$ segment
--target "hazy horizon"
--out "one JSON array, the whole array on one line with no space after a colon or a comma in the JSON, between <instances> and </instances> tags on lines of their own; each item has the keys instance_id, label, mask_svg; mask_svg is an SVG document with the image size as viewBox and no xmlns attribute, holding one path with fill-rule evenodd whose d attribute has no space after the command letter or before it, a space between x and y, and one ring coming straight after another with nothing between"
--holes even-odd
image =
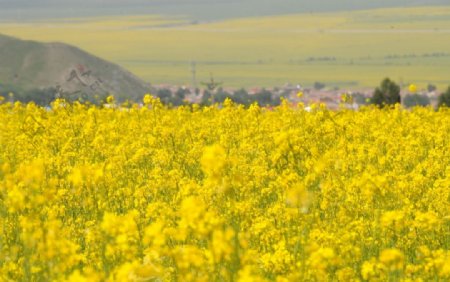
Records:
<instances>
[{"instance_id":1,"label":"hazy horizon","mask_svg":"<svg viewBox=\"0 0 450 282\"><path fill-rule=\"evenodd\" d=\"M115 0L81 0L77 1L63 0L36 0L32 1L18 0L0 0L0 19L11 21L22 21L39 19L72 17L118 15L147 14L162 14L172 16L183 15L195 20L207 20L270 15L278 15L296 13L345 11L379 8L429 5L448 5L448 0L396 0L392 1L384 0L377 1L361 0L345 0L341 1L329 0L316 1L306 0L257 0L226 1L220 0L146 0L131 0L126 2Z\"/></svg>"},{"instance_id":2,"label":"hazy horizon","mask_svg":"<svg viewBox=\"0 0 450 282\"><path fill-rule=\"evenodd\" d=\"M391 77L399 81L414 82L424 88L430 83L444 88L450 83L447 75L450 69L450 44L446 35L450 33L450 5L441 6L449 0L399 0L393 1L319 0L314 2L310 0L245 0L239 1L207 0L132 0L124 2L116 0L94 0L90 1L46 0L27 1L19 0L0 0L0 33L18 38L40 42L61 42L75 46L91 54L120 65L150 84L196 85L198 81L207 81L213 72L215 77L229 87L271 87L289 84L313 85L317 82L322 82L331 87L359 89L376 86L383 77ZM14 81L12 74L21 72L33 77L42 66L38 64L28 72L26 68L29 64L21 60L28 54L17 55L20 50L10 46L11 51L4 48L3 64L13 56L18 58L13 72L4 70L0 81ZM50 51L48 61L53 59L54 54ZM82 59L76 56L75 65ZM52 76L50 81L60 81Z\"/></svg>"}]
</instances>

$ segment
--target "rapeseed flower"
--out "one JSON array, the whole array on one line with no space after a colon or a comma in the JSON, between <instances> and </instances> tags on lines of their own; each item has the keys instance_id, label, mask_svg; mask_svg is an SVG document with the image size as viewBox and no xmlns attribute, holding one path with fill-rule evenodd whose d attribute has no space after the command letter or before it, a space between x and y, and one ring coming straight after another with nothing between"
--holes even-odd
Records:
<instances>
[{"instance_id":1,"label":"rapeseed flower","mask_svg":"<svg viewBox=\"0 0 450 282\"><path fill-rule=\"evenodd\" d=\"M450 137L450 115L447 109L416 108L411 110L364 107L357 111L340 110L332 111L317 103L307 111L283 101L281 106L269 110L254 104L247 109L227 100L224 106L186 106L170 109L148 94L143 97L143 105L131 105L125 110L118 106L100 107L56 99L49 111L33 104L5 103L0 104L0 135L0 281L361 281L426 281L450 279L448 235L450 184L450 157L448 148Z\"/></svg>"}]
</instances>

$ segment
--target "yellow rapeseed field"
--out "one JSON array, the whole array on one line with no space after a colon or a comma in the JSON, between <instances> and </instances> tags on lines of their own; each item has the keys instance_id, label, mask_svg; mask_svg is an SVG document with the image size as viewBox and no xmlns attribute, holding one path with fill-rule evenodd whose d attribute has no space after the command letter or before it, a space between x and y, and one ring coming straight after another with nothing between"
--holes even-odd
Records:
<instances>
[{"instance_id":1,"label":"yellow rapeseed field","mask_svg":"<svg viewBox=\"0 0 450 282\"><path fill-rule=\"evenodd\" d=\"M358 111L345 110L331 111L320 105L313 106L311 111L305 111L302 105L292 106L285 103L272 110L254 105L246 109L227 100L224 105L201 108L195 105L169 109L151 96L145 96L143 106L96 107L56 100L48 110L34 105L2 103L0 110L0 281L345 281L449 281L450 277L450 111L446 109L417 108L410 111L397 107L389 109L365 108Z\"/></svg>"}]
</instances>

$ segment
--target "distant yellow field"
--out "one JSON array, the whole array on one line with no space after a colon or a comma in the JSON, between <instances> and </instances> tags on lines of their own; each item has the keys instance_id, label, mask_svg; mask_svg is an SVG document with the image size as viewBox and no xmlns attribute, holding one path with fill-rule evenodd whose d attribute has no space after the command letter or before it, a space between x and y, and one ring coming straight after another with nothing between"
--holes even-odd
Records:
<instances>
[{"instance_id":1,"label":"distant yellow field","mask_svg":"<svg viewBox=\"0 0 450 282\"><path fill-rule=\"evenodd\" d=\"M198 81L207 80L211 72L227 86L239 87L283 85L288 82L309 85L317 81L325 82L329 86L348 88L373 87L383 78L387 76L405 84L413 82L424 88L430 82L443 89L450 83L450 7L422 7L405 9L389 9L340 13L308 14L239 19L220 22L193 24L184 18L166 18L159 16L110 17L45 21L22 24L0 23L0 33L16 36L20 38L44 41L61 41L75 45L99 56L122 65L147 81L156 84L164 83L191 84L191 62L197 62Z\"/></svg>"}]
</instances>

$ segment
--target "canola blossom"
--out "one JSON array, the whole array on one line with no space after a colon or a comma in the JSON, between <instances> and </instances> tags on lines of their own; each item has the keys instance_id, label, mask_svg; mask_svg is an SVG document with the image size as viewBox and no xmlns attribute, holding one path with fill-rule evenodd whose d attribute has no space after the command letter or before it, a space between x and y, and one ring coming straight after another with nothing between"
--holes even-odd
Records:
<instances>
[{"instance_id":1,"label":"canola blossom","mask_svg":"<svg viewBox=\"0 0 450 282\"><path fill-rule=\"evenodd\" d=\"M195 105L169 109L147 94L144 106L116 107L98 107L56 100L48 110L31 104L0 104L0 281L341 281L448 281L450 277L450 111L446 109L416 108L412 110L367 107L357 111L345 110L331 111L318 104L307 111L301 106L282 105L271 110L252 105L248 110L227 100L223 106L200 107Z\"/></svg>"},{"instance_id":2,"label":"canola blossom","mask_svg":"<svg viewBox=\"0 0 450 282\"><path fill-rule=\"evenodd\" d=\"M408 91L412 94L416 94L418 90L417 86L414 84L410 84L408 88Z\"/></svg>"}]
</instances>

